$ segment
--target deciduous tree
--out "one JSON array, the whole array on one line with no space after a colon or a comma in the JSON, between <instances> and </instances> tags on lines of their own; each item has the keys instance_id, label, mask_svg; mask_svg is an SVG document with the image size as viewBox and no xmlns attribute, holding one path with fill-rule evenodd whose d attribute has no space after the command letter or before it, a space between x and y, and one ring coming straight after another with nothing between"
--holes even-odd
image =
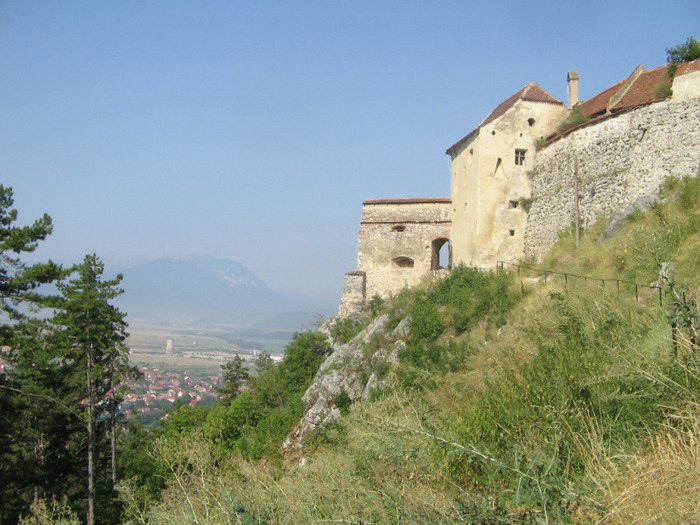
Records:
<instances>
[{"instance_id":1,"label":"deciduous tree","mask_svg":"<svg viewBox=\"0 0 700 525\"><path fill-rule=\"evenodd\" d=\"M245 365L244 360L237 354L231 361L221 366L223 372L222 381L222 386L217 389L223 398L232 399L238 395L240 389L246 382L250 376L248 369Z\"/></svg>"}]
</instances>

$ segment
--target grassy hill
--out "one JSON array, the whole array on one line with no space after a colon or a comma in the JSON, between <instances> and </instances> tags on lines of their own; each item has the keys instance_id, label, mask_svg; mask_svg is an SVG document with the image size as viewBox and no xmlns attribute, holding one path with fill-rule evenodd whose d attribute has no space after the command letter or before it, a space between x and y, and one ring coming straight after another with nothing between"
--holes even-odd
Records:
<instances>
[{"instance_id":1,"label":"grassy hill","mask_svg":"<svg viewBox=\"0 0 700 525\"><path fill-rule=\"evenodd\" d=\"M527 270L487 273L464 267L455 268L449 277L404 291L385 304L375 299L369 312L355 319L335 322L330 331L338 341L348 341L379 315L388 314L385 329L360 346L373 368L357 369L358 375L375 375L385 384L362 403L340 394L334 402L342 417L318 430L297 453L269 453L252 457L217 446L202 429L157 444L155 453L170 459L170 483L149 513L149 523L184 523L196 516L199 523L445 523L509 524L514 523L688 523L700 521L700 357L696 335L700 320L695 300L700 289L700 180L670 181L657 204L648 212L635 212L609 241L598 240L606 224L598 224L584 233L577 247L573 232L564 235L543 263L525 265L551 270L546 274ZM662 263L674 263L671 279L659 279ZM392 357L380 363L368 359L380 350ZM411 329L408 336L393 330L403 322Z\"/></svg>"}]
</instances>

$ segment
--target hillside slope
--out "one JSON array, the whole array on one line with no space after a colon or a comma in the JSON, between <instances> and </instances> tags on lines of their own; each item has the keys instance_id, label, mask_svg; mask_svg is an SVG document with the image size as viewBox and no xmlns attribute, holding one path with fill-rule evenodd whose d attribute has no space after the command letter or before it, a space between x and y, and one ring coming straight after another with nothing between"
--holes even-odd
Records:
<instances>
[{"instance_id":1,"label":"hillside slope","mask_svg":"<svg viewBox=\"0 0 700 525\"><path fill-rule=\"evenodd\" d=\"M594 522L601 519L619 523L650 519L670 523L700 520L700 459L697 446L700 428L700 357L695 337L699 324L695 301L700 283L697 269L700 240L699 180L669 181L660 202L647 213L634 212L611 240L600 241L604 223L589 231L578 249L572 235L565 236L541 266L561 273L557 275L519 269L505 291L504 278L458 267L449 278L400 295L353 340L336 346L305 395L308 412L284 445L286 451L299 450L315 458L316 476L330 476L326 462L366 464L376 481L362 484L370 492L376 483L398 500L407 520L413 513L448 524L468 518L456 510L468 508L474 522ZM357 402L339 424L331 423L341 412L335 401L342 393ZM346 336L352 321L337 320L328 330L333 337ZM424 507L437 490L440 496L432 509ZM422 495L423 504L405 498L416 491ZM661 265L673 273L660 280ZM413 479L410 490L400 479ZM575 276L600 277L600 281Z\"/></svg>"},{"instance_id":2,"label":"hillside slope","mask_svg":"<svg viewBox=\"0 0 700 525\"><path fill-rule=\"evenodd\" d=\"M311 382L302 399L300 390L284 402L279 381L265 372L232 402L215 406L200 429L160 443L162 457L200 473L195 481L175 468L159 502L150 509L148 523L376 523L389 524L692 523L700 521L700 359L697 335L700 317L695 300L700 289L700 179L668 182L660 200L647 212L633 212L610 239L599 241L605 223L586 231L577 247L573 233L563 236L541 265L548 273L524 268L487 272L461 266L441 280L430 280L383 303L374 300L369 310L354 318L334 319L325 328L333 352L320 364L328 349L310 332L297 340L294 360L283 360L284 375L295 371ZM256 402L275 407L261 416ZM309 372L321 364L312 382Z\"/></svg>"}]
</instances>

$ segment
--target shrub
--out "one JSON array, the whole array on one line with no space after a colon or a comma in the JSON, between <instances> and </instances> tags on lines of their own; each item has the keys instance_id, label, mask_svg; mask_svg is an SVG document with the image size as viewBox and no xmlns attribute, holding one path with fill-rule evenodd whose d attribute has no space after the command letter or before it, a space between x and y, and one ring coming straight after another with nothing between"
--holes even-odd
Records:
<instances>
[{"instance_id":1,"label":"shrub","mask_svg":"<svg viewBox=\"0 0 700 525\"><path fill-rule=\"evenodd\" d=\"M344 415L348 414L352 401L347 391L343 389L340 393L334 396L333 400L335 405L340 411Z\"/></svg>"},{"instance_id":2,"label":"shrub","mask_svg":"<svg viewBox=\"0 0 700 525\"><path fill-rule=\"evenodd\" d=\"M370 313L372 317L376 317L381 314L385 304L385 301L379 295L375 294L371 299L369 303L369 307Z\"/></svg>"},{"instance_id":3,"label":"shrub","mask_svg":"<svg viewBox=\"0 0 700 525\"><path fill-rule=\"evenodd\" d=\"M560 133L563 133L568 130L586 122L590 119L581 113L581 109L579 105L576 105L570 110L569 115L566 120L562 122L559 126L557 131Z\"/></svg>"},{"instance_id":4,"label":"shrub","mask_svg":"<svg viewBox=\"0 0 700 525\"><path fill-rule=\"evenodd\" d=\"M453 269L449 276L439 282L429 296L432 301L445 306L447 312L453 317L453 328L459 333L465 332L471 328L475 321L487 318L498 326L502 326L505 321L505 313L513 306L514 301L509 292L511 277L505 272L497 273L484 271L460 265Z\"/></svg>"},{"instance_id":5,"label":"shrub","mask_svg":"<svg viewBox=\"0 0 700 525\"><path fill-rule=\"evenodd\" d=\"M355 337L362 329L363 324L353 317L336 317L329 326L329 332L334 341L343 344L347 343Z\"/></svg>"},{"instance_id":6,"label":"shrub","mask_svg":"<svg viewBox=\"0 0 700 525\"><path fill-rule=\"evenodd\" d=\"M695 38L691 36L684 43L666 49L667 57L667 61L670 65L667 71L667 75L670 80L673 79L677 70L678 64L694 60L700 57L700 43Z\"/></svg>"},{"instance_id":7,"label":"shrub","mask_svg":"<svg viewBox=\"0 0 700 525\"><path fill-rule=\"evenodd\" d=\"M410 312L410 325L411 333L414 338L423 339L430 341L437 339L442 333L444 329L441 317L434 304L424 299L419 299L413 305Z\"/></svg>"},{"instance_id":8,"label":"shrub","mask_svg":"<svg viewBox=\"0 0 700 525\"><path fill-rule=\"evenodd\" d=\"M672 95L672 88L670 82L661 82L655 86L653 90L656 98L660 100L668 97Z\"/></svg>"}]
</instances>

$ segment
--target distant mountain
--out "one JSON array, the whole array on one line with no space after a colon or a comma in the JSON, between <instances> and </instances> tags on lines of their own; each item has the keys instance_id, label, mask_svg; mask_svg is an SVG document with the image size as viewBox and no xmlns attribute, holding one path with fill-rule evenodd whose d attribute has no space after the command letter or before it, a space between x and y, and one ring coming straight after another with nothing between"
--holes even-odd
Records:
<instances>
[{"instance_id":1,"label":"distant mountain","mask_svg":"<svg viewBox=\"0 0 700 525\"><path fill-rule=\"evenodd\" d=\"M289 326L273 326L282 323L281 318L289 318L280 314L291 312L309 311L309 305L286 297L272 290L249 270L238 262L208 257L181 258L163 258L136 265L122 272L124 276L122 286L125 291L118 302L118 306L128 312L129 318L156 321L263 326L285 329Z\"/></svg>"}]
</instances>

